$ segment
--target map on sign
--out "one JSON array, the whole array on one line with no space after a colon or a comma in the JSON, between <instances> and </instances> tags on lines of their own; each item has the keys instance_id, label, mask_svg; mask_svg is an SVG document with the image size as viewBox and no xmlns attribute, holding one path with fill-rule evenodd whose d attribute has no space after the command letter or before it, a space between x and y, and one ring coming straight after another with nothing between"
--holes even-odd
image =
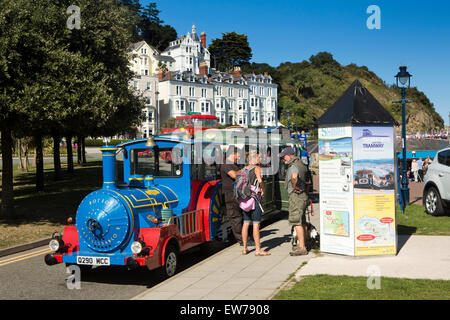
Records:
<instances>
[{"instance_id":1,"label":"map on sign","mask_svg":"<svg viewBox=\"0 0 450 320\"><path fill-rule=\"evenodd\" d=\"M360 241L363 245L367 246L382 245L392 245L395 240L395 230L393 226L394 219L388 218L379 218L367 216L362 216L357 222L356 239Z\"/></svg>"},{"instance_id":2,"label":"map on sign","mask_svg":"<svg viewBox=\"0 0 450 320\"><path fill-rule=\"evenodd\" d=\"M349 236L349 212L345 211L325 210L323 217L323 223L324 233L327 234L341 236Z\"/></svg>"}]
</instances>

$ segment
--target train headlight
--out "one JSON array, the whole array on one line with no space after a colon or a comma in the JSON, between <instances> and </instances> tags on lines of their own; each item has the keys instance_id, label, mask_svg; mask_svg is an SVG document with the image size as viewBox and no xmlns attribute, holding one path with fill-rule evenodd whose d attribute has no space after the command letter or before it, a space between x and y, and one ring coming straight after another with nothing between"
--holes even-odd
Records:
<instances>
[{"instance_id":1,"label":"train headlight","mask_svg":"<svg viewBox=\"0 0 450 320\"><path fill-rule=\"evenodd\" d=\"M49 243L49 249L55 252L61 249L65 246L64 242L62 239L62 235L56 232L54 232L52 236L52 240Z\"/></svg>"},{"instance_id":2,"label":"train headlight","mask_svg":"<svg viewBox=\"0 0 450 320\"><path fill-rule=\"evenodd\" d=\"M54 251L58 251L58 250L60 247L60 243L58 239L53 239L49 242L49 246L50 250Z\"/></svg>"},{"instance_id":3,"label":"train headlight","mask_svg":"<svg viewBox=\"0 0 450 320\"><path fill-rule=\"evenodd\" d=\"M141 242L139 241L134 241L131 245L131 250L134 254L138 254L143 250L143 246Z\"/></svg>"}]
</instances>

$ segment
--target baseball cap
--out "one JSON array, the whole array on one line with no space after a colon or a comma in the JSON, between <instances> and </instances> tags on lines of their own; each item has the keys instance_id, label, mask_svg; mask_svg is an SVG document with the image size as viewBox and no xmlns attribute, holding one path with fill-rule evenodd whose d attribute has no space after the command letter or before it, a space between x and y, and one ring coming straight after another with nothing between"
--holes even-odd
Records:
<instances>
[{"instance_id":1,"label":"baseball cap","mask_svg":"<svg viewBox=\"0 0 450 320\"><path fill-rule=\"evenodd\" d=\"M286 155L294 155L295 153L293 148L291 147L286 147L286 148L282 150L282 151L279 155L280 158L284 157Z\"/></svg>"}]
</instances>

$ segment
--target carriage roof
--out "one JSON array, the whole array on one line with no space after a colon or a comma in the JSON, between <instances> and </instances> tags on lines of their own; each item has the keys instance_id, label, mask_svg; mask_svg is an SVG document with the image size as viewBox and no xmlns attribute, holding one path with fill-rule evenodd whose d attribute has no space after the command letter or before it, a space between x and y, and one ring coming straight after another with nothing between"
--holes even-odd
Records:
<instances>
[{"instance_id":1,"label":"carriage roof","mask_svg":"<svg viewBox=\"0 0 450 320\"><path fill-rule=\"evenodd\" d=\"M229 145L233 144L240 145L289 145L300 145L298 141L293 139L282 139L280 135L259 133L259 137L256 130L256 134L248 134L248 132L222 129L210 129L196 132L194 138L190 138L186 131L163 134L153 137L155 142L161 141L188 144L195 144L199 143L206 144L210 144ZM140 144L146 142L148 138L142 138L121 143L116 146L119 147L123 147Z\"/></svg>"}]
</instances>

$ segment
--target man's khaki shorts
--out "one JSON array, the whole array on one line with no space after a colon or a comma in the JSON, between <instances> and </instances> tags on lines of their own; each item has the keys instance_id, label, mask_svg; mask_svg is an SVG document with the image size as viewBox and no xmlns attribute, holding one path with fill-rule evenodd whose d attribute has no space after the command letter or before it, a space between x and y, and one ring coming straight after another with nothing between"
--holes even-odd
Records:
<instances>
[{"instance_id":1,"label":"man's khaki shorts","mask_svg":"<svg viewBox=\"0 0 450 320\"><path fill-rule=\"evenodd\" d=\"M289 196L289 222L290 226L306 225L306 213L307 203L308 198L305 192L300 194L293 192Z\"/></svg>"}]
</instances>

